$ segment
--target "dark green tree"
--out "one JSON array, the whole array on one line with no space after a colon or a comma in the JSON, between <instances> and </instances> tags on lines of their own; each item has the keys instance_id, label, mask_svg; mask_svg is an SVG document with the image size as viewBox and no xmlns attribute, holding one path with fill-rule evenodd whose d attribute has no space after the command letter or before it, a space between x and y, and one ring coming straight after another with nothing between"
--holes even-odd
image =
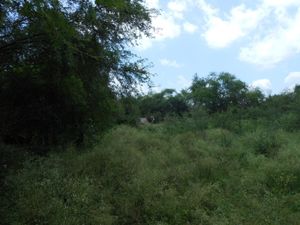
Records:
<instances>
[{"instance_id":1,"label":"dark green tree","mask_svg":"<svg viewBox=\"0 0 300 225\"><path fill-rule=\"evenodd\" d=\"M139 108L138 99L136 96L123 96L118 99L118 107L119 111L118 113L117 122L120 124L129 124L134 126L137 125L138 120L140 116L140 112Z\"/></svg>"},{"instance_id":2,"label":"dark green tree","mask_svg":"<svg viewBox=\"0 0 300 225\"><path fill-rule=\"evenodd\" d=\"M264 97L262 93L258 90L249 90L248 86L243 82L237 79L234 75L227 73L221 73L218 75L214 73L205 78L201 78L196 75L190 88L192 101L195 107L204 107L209 113L222 112L227 110L232 107L237 107L241 108L258 105L262 101Z\"/></svg>"},{"instance_id":3,"label":"dark green tree","mask_svg":"<svg viewBox=\"0 0 300 225\"><path fill-rule=\"evenodd\" d=\"M154 116L156 122L161 121L168 115L182 116L183 114L184 113L188 111L188 105L183 95L178 93L173 89L165 89L159 93L151 94L144 96L139 99L139 105L142 116L148 117L153 116Z\"/></svg>"},{"instance_id":4,"label":"dark green tree","mask_svg":"<svg viewBox=\"0 0 300 225\"><path fill-rule=\"evenodd\" d=\"M145 8L141 0L97 0L93 2L89 0L69 0L65 1L53 0L3 0L0 4L0 135L4 141L13 143L46 145L63 143L71 141L82 142L85 136L104 130L109 126L114 116L116 96L121 93L131 93L136 85L140 82L147 82L149 75L142 60L136 58L130 51L126 50L141 34L148 35L151 27L151 13L150 9Z\"/></svg>"}]
</instances>

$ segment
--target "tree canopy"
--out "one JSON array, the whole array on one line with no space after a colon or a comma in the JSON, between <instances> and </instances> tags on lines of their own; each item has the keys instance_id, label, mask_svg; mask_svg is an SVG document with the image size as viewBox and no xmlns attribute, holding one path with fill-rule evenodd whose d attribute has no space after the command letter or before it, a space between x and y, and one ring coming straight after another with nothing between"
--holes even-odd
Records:
<instances>
[{"instance_id":1,"label":"tree canopy","mask_svg":"<svg viewBox=\"0 0 300 225\"><path fill-rule=\"evenodd\" d=\"M218 75L214 73L205 78L201 78L196 75L190 88L192 99L194 104L199 107L200 106L206 108L210 113L226 111L229 107L241 107L254 106L258 104L262 101L264 97L260 90L256 89L252 90L243 82L239 80L233 75L229 73L221 73Z\"/></svg>"},{"instance_id":2,"label":"tree canopy","mask_svg":"<svg viewBox=\"0 0 300 225\"><path fill-rule=\"evenodd\" d=\"M161 121L168 115L173 115L182 116L183 113L188 111L188 107L187 103L184 98L180 93L178 93L173 89L165 89L158 93L154 93L141 97L138 102L140 110L142 116L151 117L149 116L154 116L156 121L157 122Z\"/></svg>"},{"instance_id":3,"label":"tree canopy","mask_svg":"<svg viewBox=\"0 0 300 225\"><path fill-rule=\"evenodd\" d=\"M105 129L113 118L114 102L118 94L131 92L139 82L148 82L149 76L143 60L137 58L128 50L128 46L134 43L141 34L148 36L151 26L151 11L144 6L142 0L118 0L114 1L98 0L94 2L87 0L69 0L65 1L53 0L5 0L0 3L0 117L0 136L9 142L18 143L55 144L70 140L76 140L81 143L86 134Z\"/></svg>"}]
</instances>

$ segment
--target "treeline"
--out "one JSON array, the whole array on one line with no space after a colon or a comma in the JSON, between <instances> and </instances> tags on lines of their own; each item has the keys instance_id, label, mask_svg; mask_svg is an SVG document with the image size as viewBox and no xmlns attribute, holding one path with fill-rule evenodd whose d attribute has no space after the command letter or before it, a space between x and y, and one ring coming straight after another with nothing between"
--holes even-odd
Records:
<instances>
[{"instance_id":1,"label":"treeline","mask_svg":"<svg viewBox=\"0 0 300 225\"><path fill-rule=\"evenodd\" d=\"M265 97L259 89L253 89L248 87L247 84L239 80L233 75L229 73L223 73L217 74L213 73L205 78L195 76L192 85L179 93L172 89L166 89L159 93L151 94L135 98L136 104L135 104L138 108L141 115L146 117L152 115L156 117L158 122L163 120L168 116L172 115L181 117L185 114L192 111L201 109L210 114L225 112L233 108L240 109L252 108L260 105L265 99Z\"/></svg>"},{"instance_id":2,"label":"treeline","mask_svg":"<svg viewBox=\"0 0 300 225\"><path fill-rule=\"evenodd\" d=\"M195 76L191 86L179 93L172 89L166 89L158 93L151 93L147 95L136 97L130 97L122 99L121 102L125 111L122 122L136 124L138 117L155 118L154 123L166 122L172 120L182 121L186 123L191 119L195 125L197 120L202 122L197 125L197 129L204 129L210 127L218 127L228 129L232 131L239 132L243 129L242 125L248 123L255 127L258 123L284 129L290 131L294 131L300 128L300 89L298 85L292 90L276 95L271 96L267 96L259 89L248 86L245 82L243 82L230 73L223 73L217 74L213 73L208 76L203 78L198 76Z\"/></svg>"}]
</instances>

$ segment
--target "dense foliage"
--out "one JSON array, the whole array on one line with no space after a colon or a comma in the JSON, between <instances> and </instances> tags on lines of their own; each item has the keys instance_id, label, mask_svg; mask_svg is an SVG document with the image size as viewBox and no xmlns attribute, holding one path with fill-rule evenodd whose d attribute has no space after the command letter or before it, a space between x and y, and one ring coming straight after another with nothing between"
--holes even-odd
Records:
<instances>
[{"instance_id":1,"label":"dense foliage","mask_svg":"<svg viewBox=\"0 0 300 225\"><path fill-rule=\"evenodd\" d=\"M139 107L140 111L140 114L147 117L153 116L154 117L156 122L162 121L163 119L169 115L175 116L173 115L181 116L186 112L189 110L188 104L186 100L182 94L178 94L175 90L171 89L166 89L159 93L154 93L143 96L137 99L137 103Z\"/></svg>"},{"instance_id":2,"label":"dense foliage","mask_svg":"<svg viewBox=\"0 0 300 225\"><path fill-rule=\"evenodd\" d=\"M196 76L190 89L194 104L198 106L202 106L206 108L210 113L218 112L222 112L233 106L242 108L243 107L255 106L259 104L263 99L263 95L258 89L250 90L247 85L243 82L237 79L234 75L227 73L222 73L218 75L213 73L206 78L200 78Z\"/></svg>"},{"instance_id":3,"label":"dense foliage","mask_svg":"<svg viewBox=\"0 0 300 225\"><path fill-rule=\"evenodd\" d=\"M104 130L110 125L114 115L117 96L125 92L131 92L138 82L146 82L149 77L142 60L136 60L131 52L127 51L127 46L135 41L141 34L149 35L150 23L150 11L144 7L141 0L122 0L114 1L98 0L94 2L87 0L69 0L65 1L53 0L5 0L0 2L0 103L0 136L6 143L37 145L55 145L70 142L83 142L84 137L90 134Z\"/></svg>"}]
</instances>

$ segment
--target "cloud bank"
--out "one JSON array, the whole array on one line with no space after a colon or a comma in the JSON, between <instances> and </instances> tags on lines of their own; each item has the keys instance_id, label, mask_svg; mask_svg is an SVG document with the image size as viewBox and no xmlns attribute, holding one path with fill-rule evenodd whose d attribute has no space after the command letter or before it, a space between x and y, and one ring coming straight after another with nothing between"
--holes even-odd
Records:
<instances>
[{"instance_id":1,"label":"cloud bank","mask_svg":"<svg viewBox=\"0 0 300 225\"><path fill-rule=\"evenodd\" d=\"M233 7L230 12L221 14L220 10L216 9L203 0L198 0L198 6L203 13L205 18L204 28L202 36L210 47L215 48L223 48L228 47L235 42L239 41L243 41L242 47L240 47L239 58L242 61L253 64L266 67L271 67L279 63L300 52L300 0L259 0L254 8L250 8L243 4Z\"/></svg>"},{"instance_id":2,"label":"cloud bank","mask_svg":"<svg viewBox=\"0 0 300 225\"><path fill-rule=\"evenodd\" d=\"M281 62L284 61L300 52L300 0L254 0L252 5L242 3L236 5L225 11L210 3L212 1L206 0L171 0L167 1L151 0L146 0L145 4L149 7L158 9L162 9L161 14L153 18L153 27L154 25L153 39L143 38L140 42L139 50L144 50L149 48L156 42L161 42L179 37L184 33L195 34L201 33L202 40L204 40L210 48L218 49L227 48L235 43L239 43L239 48L238 57L241 61L260 66L267 67L272 67ZM197 15L203 19L189 21L190 15Z\"/></svg>"}]
</instances>

